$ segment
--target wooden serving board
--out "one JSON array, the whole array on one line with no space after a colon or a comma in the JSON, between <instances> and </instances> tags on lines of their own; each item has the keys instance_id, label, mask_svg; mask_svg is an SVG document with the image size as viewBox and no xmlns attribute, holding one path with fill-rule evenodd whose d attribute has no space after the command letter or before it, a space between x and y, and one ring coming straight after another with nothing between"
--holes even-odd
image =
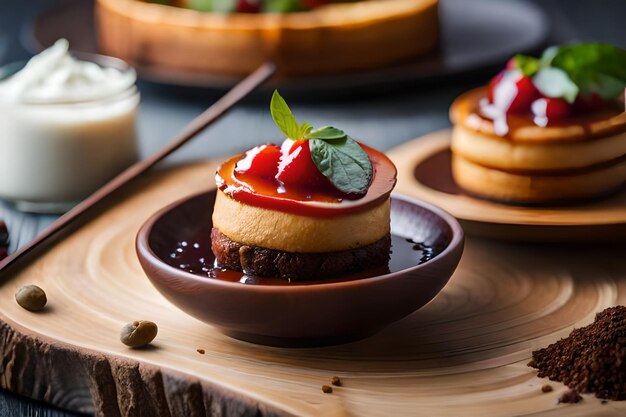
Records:
<instances>
[{"instance_id":1,"label":"wooden serving board","mask_svg":"<svg viewBox=\"0 0 626 417\"><path fill-rule=\"evenodd\" d=\"M133 244L138 227L156 210L179 198L202 190L211 184L215 165L202 164L183 167L146 177L121 193L104 212L16 272L6 273L0 284L0 387L76 411L93 412L100 416L258 416L281 415L314 416L479 416L541 415L546 416L625 415L626 403L611 402L604 404L589 395L576 405L556 405L557 398L566 388L554 382L552 393L543 394L540 387L549 381L537 379L534 371L526 366L531 351L567 335L572 328L589 323L597 311L626 301L625 246L560 246L512 244L469 237L461 265L442 293L423 309L364 341L328 348L287 349L263 347L231 339L171 306L147 281L136 258ZM151 348L132 350L118 342L121 325L136 319L155 320L161 331ZM37 284L47 291L49 304L45 311L35 314L22 309L14 301L14 292L24 284ZM336 374L345 384L326 395L320 388ZM205 356L196 352L197 347L207 350Z\"/></svg>"}]
</instances>

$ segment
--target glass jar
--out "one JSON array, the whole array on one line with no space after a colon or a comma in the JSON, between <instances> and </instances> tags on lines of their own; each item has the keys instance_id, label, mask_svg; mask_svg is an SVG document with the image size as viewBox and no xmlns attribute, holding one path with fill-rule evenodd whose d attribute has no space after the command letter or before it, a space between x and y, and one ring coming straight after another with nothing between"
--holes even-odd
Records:
<instances>
[{"instance_id":1,"label":"glass jar","mask_svg":"<svg viewBox=\"0 0 626 417\"><path fill-rule=\"evenodd\" d=\"M95 63L103 68L114 68L129 75L127 85L94 97L69 100L42 99L16 102L0 102L0 197L13 202L19 210L35 212L61 212L69 209L137 160L138 156L135 124L140 95L135 85L136 73L130 66L118 59L90 54L74 54L78 59ZM25 62L0 68L0 79L5 79L24 67Z\"/></svg>"}]
</instances>

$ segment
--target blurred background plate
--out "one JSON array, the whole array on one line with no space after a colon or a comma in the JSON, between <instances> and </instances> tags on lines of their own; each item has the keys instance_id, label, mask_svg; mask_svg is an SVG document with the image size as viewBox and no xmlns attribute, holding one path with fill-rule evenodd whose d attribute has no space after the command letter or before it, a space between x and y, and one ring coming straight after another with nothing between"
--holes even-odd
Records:
<instances>
[{"instance_id":1,"label":"blurred background plate","mask_svg":"<svg viewBox=\"0 0 626 417\"><path fill-rule=\"evenodd\" d=\"M537 6L520 0L494 1L489 0L440 0L440 11L442 30L442 41L439 53L424 57L418 60L380 69L331 75L299 77L277 79L267 85L265 89L279 88L284 92L298 92L319 95L345 95L367 92L385 92L452 78L465 77L477 72L493 70L515 53L536 51L544 45L549 32L547 18ZM33 21L32 36L25 38L26 46L33 52L38 52L63 36L68 39L73 49L86 52L97 52L93 15L93 2L85 0L66 0L41 14ZM182 71L164 70L154 66L144 66L133 62L142 80L169 86L218 90L229 90L240 78L221 75Z\"/></svg>"}]
</instances>

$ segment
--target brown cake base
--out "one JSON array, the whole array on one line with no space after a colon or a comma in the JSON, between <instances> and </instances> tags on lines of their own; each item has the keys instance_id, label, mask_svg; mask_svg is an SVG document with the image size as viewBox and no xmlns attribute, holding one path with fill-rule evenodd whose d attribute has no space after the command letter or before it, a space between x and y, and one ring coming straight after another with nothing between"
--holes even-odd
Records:
<instances>
[{"instance_id":1,"label":"brown cake base","mask_svg":"<svg viewBox=\"0 0 626 417\"><path fill-rule=\"evenodd\" d=\"M468 160L461 156L452 154L452 171L454 179L458 186L469 194L490 200L520 205L563 205L590 200L610 195L621 189L626 179L626 160L619 160L610 164L579 171L561 171L553 174L516 172L486 167Z\"/></svg>"},{"instance_id":2,"label":"brown cake base","mask_svg":"<svg viewBox=\"0 0 626 417\"><path fill-rule=\"evenodd\" d=\"M390 259L391 239L389 234L374 243L360 248L336 252L318 253L294 253L254 246L245 245L231 240L223 234L217 228L213 228L211 233L212 249L219 265L234 270L242 271L253 276L279 278L294 281L300 281L320 279L360 271L371 268L387 265Z\"/></svg>"}]
</instances>

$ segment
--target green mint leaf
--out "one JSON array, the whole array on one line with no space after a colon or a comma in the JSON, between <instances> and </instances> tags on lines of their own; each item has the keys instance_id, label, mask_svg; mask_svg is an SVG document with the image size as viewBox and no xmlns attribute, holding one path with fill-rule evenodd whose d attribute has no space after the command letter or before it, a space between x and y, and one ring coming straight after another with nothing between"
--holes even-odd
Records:
<instances>
[{"instance_id":1,"label":"green mint leaf","mask_svg":"<svg viewBox=\"0 0 626 417\"><path fill-rule=\"evenodd\" d=\"M572 103L574 102L579 92L578 86L571 80L566 72L558 68L551 67L547 67L539 70L534 76L532 81L536 87L544 96L554 98L564 98L567 102Z\"/></svg>"},{"instance_id":2,"label":"green mint leaf","mask_svg":"<svg viewBox=\"0 0 626 417\"><path fill-rule=\"evenodd\" d=\"M208 12L213 11L213 0L192 0L188 3L188 7L191 9L199 11Z\"/></svg>"},{"instance_id":3,"label":"green mint leaf","mask_svg":"<svg viewBox=\"0 0 626 417\"><path fill-rule=\"evenodd\" d=\"M237 0L212 0L213 5L212 6L212 11L219 13L232 13L236 11L237 5Z\"/></svg>"},{"instance_id":4,"label":"green mint leaf","mask_svg":"<svg viewBox=\"0 0 626 417\"><path fill-rule=\"evenodd\" d=\"M308 122L304 122L300 125L299 132L299 137L302 138L308 138L310 133L313 129L313 128Z\"/></svg>"},{"instance_id":5,"label":"green mint leaf","mask_svg":"<svg viewBox=\"0 0 626 417\"><path fill-rule=\"evenodd\" d=\"M542 67L546 67L551 66L552 61L558 52L560 47L556 46L552 46L547 48L546 48L542 54L541 58L539 60L541 68Z\"/></svg>"},{"instance_id":6,"label":"green mint leaf","mask_svg":"<svg viewBox=\"0 0 626 417\"><path fill-rule=\"evenodd\" d=\"M517 67L522 73L524 75L528 77L532 76L540 70L540 64L538 59L534 57L519 54L514 57L515 63Z\"/></svg>"},{"instance_id":7,"label":"green mint leaf","mask_svg":"<svg viewBox=\"0 0 626 417\"><path fill-rule=\"evenodd\" d=\"M583 94L597 93L604 99L611 99L622 93L626 87L626 50L605 43L586 43L559 47L550 63L552 67L560 68L566 72L571 80L577 85Z\"/></svg>"},{"instance_id":8,"label":"green mint leaf","mask_svg":"<svg viewBox=\"0 0 626 417\"><path fill-rule=\"evenodd\" d=\"M271 115L275 123L287 138L298 140L302 138L301 132L301 128L284 99L280 95L276 89L271 97L270 108Z\"/></svg>"},{"instance_id":9,"label":"green mint leaf","mask_svg":"<svg viewBox=\"0 0 626 417\"><path fill-rule=\"evenodd\" d=\"M585 93L595 93L604 99L608 100L617 97L626 90L626 80L616 78L612 76L600 73L596 73L595 75L589 77L589 81L585 86Z\"/></svg>"},{"instance_id":10,"label":"green mint leaf","mask_svg":"<svg viewBox=\"0 0 626 417\"><path fill-rule=\"evenodd\" d=\"M266 0L262 2L263 12L268 13L285 13L301 11L305 10L304 3L300 0Z\"/></svg>"},{"instance_id":11,"label":"green mint leaf","mask_svg":"<svg viewBox=\"0 0 626 417\"><path fill-rule=\"evenodd\" d=\"M342 139L346 138L347 134L343 130L330 126L325 126L308 132L307 137L311 139L331 140Z\"/></svg>"},{"instance_id":12,"label":"green mint leaf","mask_svg":"<svg viewBox=\"0 0 626 417\"><path fill-rule=\"evenodd\" d=\"M323 175L327 177L336 188L345 193L352 194L365 194L367 191L371 182L373 174L373 170L371 162L366 152L362 149L358 143L349 137L332 140L311 139L309 142L311 152L312 160Z\"/></svg>"}]
</instances>

